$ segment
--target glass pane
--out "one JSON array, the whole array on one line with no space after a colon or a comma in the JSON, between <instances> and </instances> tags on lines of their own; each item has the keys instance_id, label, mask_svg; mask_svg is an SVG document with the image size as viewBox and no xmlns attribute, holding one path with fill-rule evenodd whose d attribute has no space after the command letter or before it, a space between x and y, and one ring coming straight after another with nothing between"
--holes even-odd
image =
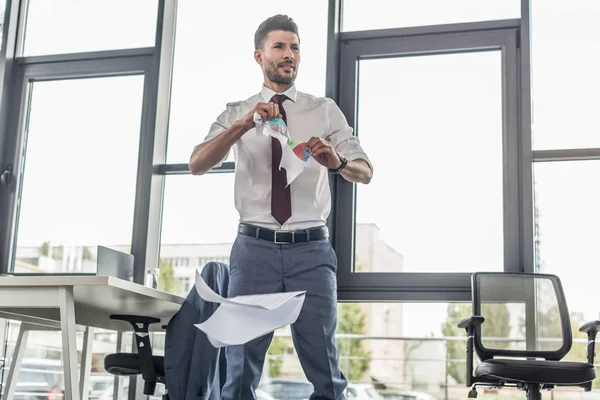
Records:
<instances>
[{"instance_id":1,"label":"glass pane","mask_svg":"<svg viewBox=\"0 0 600 400\"><path fill-rule=\"evenodd\" d=\"M15 399L26 400L64 399L64 371L62 359L62 341L60 332L40 331L31 331L27 339L27 348L24 354L23 363L18 375L16 388ZM106 355L116 352L116 332L96 329L94 333L92 362L89 383L89 399L113 399L114 376L107 373L104 369L104 359ZM10 360L13 355L21 323L16 321L8 321L7 336L2 342L1 353L3 359ZM124 351L131 352L132 335L126 332L123 337ZM77 333L77 350L81 354L83 341L83 333ZM124 377L124 385L127 389L129 377ZM7 370L3 375L5 386L7 377ZM6 369L10 370L10 362L6 364ZM160 389L161 385L156 388Z\"/></svg>"},{"instance_id":2,"label":"glass pane","mask_svg":"<svg viewBox=\"0 0 600 400\"><path fill-rule=\"evenodd\" d=\"M117 77L37 82L33 84L29 115L23 183L19 215L15 272L95 272L94 252L97 245L128 247L131 243L144 77L140 76Z\"/></svg>"},{"instance_id":3,"label":"glass pane","mask_svg":"<svg viewBox=\"0 0 600 400\"><path fill-rule=\"evenodd\" d=\"M465 398L465 331L457 327L458 321L471 315L471 303L340 303L338 307L338 320L336 338L340 368L349 381L346 395L349 400L372 400L389 399L412 400L455 399ZM263 371L260 389L277 399L307 399L312 392L312 386L304 376L293 345L289 328L277 330L267 355L267 363Z\"/></svg>"},{"instance_id":4,"label":"glass pane","mask_svg":"<svg viewBox=\"0 0 600 400\"><path fill-rule=\"evenodd\" d=\"M560 277L568 304L574 336L582 342L575 343L567 358L576 361L584 361L586 352L585 341L586 335L579 332L579 328L583 323L600 318L600 293L597 289L597 280L594 275L600 258L598 251L600 218L600 189L596 183L600 181L600 161L577 161L575 162L551 162L534 164L535 192L536 268L538 272L555 274Z\"/></svg>"},{"instance_id":5,"label":"glass pane","mask_svg":"<svg viewBox=\"0 0 600 400\"><path fill-rule=\"evenodd\" d=\"M357 186L356 272L466 272L503 269L502 154L502 81L500 52L475 53L379 59L360 62L357 133L376 170L370 185Z\"/></svg>"},{"instance_id":6,"label":"glass pane","mask_svg":"<svg viewBox=\"0 0 600 400\"><path fill-rule=\"evenodd\" d=\"M547 278L513 275L479 275L477 282L477 289L481 304L481 310L475 312L484 317L485 321L481 326L482 343L485 348L495 350L557 351L563 346L563 335L557 295L552 281Z\"/></svg>"},{"instance_id":7,"label":"glass pane","mask_svg":"<svg viewBox=\"0 0 600 400\"><path fill-rule=\"evenodd\" d=\"M533 138L534 148L538 150L549 149L600 147L599 122L597 111L600 107L600 98L596 95L600 90L600 77L597 72L600 68L600 43L597 39L600 35L600 2L593 0L575 0L571 1L551 0L532 0L532 88L533 110Z\"/></svg>"},{"instance_id":8,"label":"glass pane","mask_svg":"<svg viewBox=\"0 0 600 400\"><path fill-rule=\"evenodd\" d=\"M352 31L408 27L494 20L503 19L520 18L520 0L497 0L491 1L469 0L421 0L417 1L407 0L343 0L343 31Z\"/></svg>"},{"instance_id":9,"label":"glass pane","mask_svg":"<svg viewBox=\"0 0 600 400\"><path fill-rule=\"evenodd\" d=\"M23 54L28 56L109 50L155 46L155 40L158 4L158 0L87 0L83 1L63 0L29 0Z\"/></svg>"},{"instance_id":10,"label":"glass pane","mask_svg":"<svg viewBox=\"0 0 600 400\"><path fill-rule=\"evenodd\" d=\"M170 176L166 178L161 240L159 288L170 292L186 295L194 284L196 268L204 266L207 262L216 261L228 263L231 248L237 234L237 227L239 216L233 201L234 173L208 174L201 176Z\"/></svg>"},{"instance_id":11,"label":"glass pane","mask_svg":"<svg viewBox=\"0 0 600 400\"><path fill-rule=\"evenodd\" d=\"M323 96L325 91L328 2L321 0L308 0L300 2L282 2L270 3L268 7L259 7L254 3L243 0L231 0L216 2L205 2L194 0L180 0L178 4L178 15L169 128L169 141L167 159L169 163L187 163L195 145L203 141L211 125L225 108L226 103L244 100L260 92L263 82L262 72L253 57L254 48L253 41L254 34L262 20L279 13L287 14L298 23L301 45L301 61L296 82L298 90L317 96ZM216 15L226 16L225 24L223 18L215 18ZM219 40L214 40L214 34L218 31ZM224 25L236 29L223 29ZM233 150L229 159L233 161Z\"/></svg>"}]
</instances>

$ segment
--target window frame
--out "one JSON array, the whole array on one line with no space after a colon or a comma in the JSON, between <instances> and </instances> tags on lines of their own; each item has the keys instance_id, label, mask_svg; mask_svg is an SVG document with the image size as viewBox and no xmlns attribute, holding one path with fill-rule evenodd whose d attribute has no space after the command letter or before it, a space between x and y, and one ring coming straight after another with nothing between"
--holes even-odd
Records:
<instances>
[{"instance_id":1,"label":"window frame","mask_svg":"<svg viewBox=\"0 0 600 400\"><path fill-rule=\"evenodd\" d=\"M10 183L0 185L0 214L7 216L0 230L0 273L10 273L13 268L16 242L17 216L21 182L26 115L28 108L29 83L42 80L67 79L135 75L144 75L144 83L134 211L131 252L134 256L134 282L144 284L147 273L153 273L158 265L158 248L164 180L162 176L153 174L154 166L164 162L166 154L168 115L176 7L176 0L159 0L157 16L155 47L24 57L19 56L22 45L27 5L27 0L7 0L6 19L8 23L0 61L3 65L3 82L1 97L2 104L0 118L0 166L12 165L12 179Z\"/></svg>"},{"instance_id":2,"label":"window frame","mask_svg":"<svg viewBox=\"0 0 600 400\"><path fill-rule=\"evenodd\" d=\"M527 246L522 240L521 229L529 223L520 211L521 182L526 180L521 167L520 150L519 97L521 20L507 20L501 21L445 25L426 27L390 29L375 31L341 33L341 62L339 95L341 108L351 126L356 126L359 60L429 54L447 54L477 51L500 50L502 54L503 162L504 272L523 272L526 268L522 261L522 255ZM335 212L333 244L338 257L338 297L345 301L466 301L470 299L470 273L357 273L353 273L356 202L356 185L336 176L335 189L333 199Z\"/></svg>"},{"instance_id":3,"label":"window frame","mask_svg":"<svg viewBox=\"0 0 600 400\"><path fill-rule=\"evenodd\" d=\"M15 153L22 156L14 158L12 162L15 173L14 178L14 190L9 197L4 199L11 212L7 213L10 226L8 240L2 240L9 245L4 248L5 255L11 274L15 261L17 240L19 207L22 191L22 184L24 161L24 150L27 133L27 124L31 100L32 84L36 82L60 80L72 80L86 78L98 78L136 75L144 77L144 82L141 127L141 133L148 131L147 125L149 109L148 105L151 100L149 75L152 68L152 63L154 55L153 49L140 49L133 51L115 51L108 54L92 53L84 57L80 55L74 55L69 61L56 56L47 56L18 59L14 85L10 104L16 108L8 121L8 131L17 133L10 138L8 147L15 149ZM140 164L145 165L144 154L141 150L138 163L137 180L140 181ZM134 213L142 206L136 193ZM135 231L132 240L132 248L136 236ZM140 136L140 145L143 146L142 134ZM58 178L59 171L54 171Z\"/></svg>"}]
</instances>

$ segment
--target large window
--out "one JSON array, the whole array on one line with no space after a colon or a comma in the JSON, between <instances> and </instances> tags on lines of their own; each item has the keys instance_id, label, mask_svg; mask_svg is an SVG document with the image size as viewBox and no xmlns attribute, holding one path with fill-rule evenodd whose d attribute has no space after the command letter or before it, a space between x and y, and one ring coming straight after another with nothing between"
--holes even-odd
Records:
<instances>
[{"instance_id":1,"label":"large window","mask_svg":"<svg viewBox=\"0 0 600 400\"><path fill-rule=\"evenodd\" d=\"M338 279L344 300L369 298L407 300L429 299L456 300L469 298L470 272L496 270L519 271L520 233L517 111L518 27L508 20L502 30L482 24L469 24L462 28L446 27L449 33L438 33L443 27L423 28L417 31L398 30L376 36L376 32L348 34L343 41L341 59L340 105L374 165L374 177L369 185L353 185L340 178L336 182L335 236L334 241L339 260Z\"/></svg>"},{"instance_id":2,"label":"large window","mask_svg":"<svg viewBox=\"0 0 600 400\"><path fill-rule=\"evenodd\" d=\"M115 246L130 246L131 244L144 77L140 76L45 81L32 83L27 122L26 155L24 165L23 181L17 228L17 247L15 272L96 272L95 253L96 245Z\"/></svg>"},{"instance_id":3,"label":"large window","mask_svg":"<svg viewBox=\"0 0 600 400\"><path fill-rule=\"evenodd\" d=\"M65 1L15 1L10 2L10 16L2 19L5 38L15 39L15 43L7 43L6 65L2 66L0 129L0 264L3 273L65 274L96 273L96 247L102 245L133 253L137 264L144 266L146 223L142 216L150 198L145 190L151 178L152 150L156 112L157 74L153 74L154 46L157 35L158 1L143 2ZM40 331L30 333L17 388L21 398L62 398L64 385L60 334ZM113 378L103 369L103 356L115 351L116 333L96 330L94 337L90 398L112 398ZM11 321L2 345L3 372L8 369L19 323Z\"/></svg>"}]
</instances>

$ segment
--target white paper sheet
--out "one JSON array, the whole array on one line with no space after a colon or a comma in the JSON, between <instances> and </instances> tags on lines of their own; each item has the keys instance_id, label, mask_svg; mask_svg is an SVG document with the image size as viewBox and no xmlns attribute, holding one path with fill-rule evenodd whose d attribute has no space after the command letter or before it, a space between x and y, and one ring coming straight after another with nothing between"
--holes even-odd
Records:
<instances>
[{"instance_id":1,"label":"white paper sheet","mask_svg":"<svg viewBox=\"0 0 600 400\"><path fill-rule=\"evenodd\" d=\"M255 295L239 296L230 299L224 298L213 291L206 283L202 277L199 270L196 270L196 289L200 297L206 301L220 303L219 307L208 320L195 326L205 332L211 344L215 347L220 347L243 344L296 321L302 308L305 297L305 291Z\"/></svg>"}]
</instances>

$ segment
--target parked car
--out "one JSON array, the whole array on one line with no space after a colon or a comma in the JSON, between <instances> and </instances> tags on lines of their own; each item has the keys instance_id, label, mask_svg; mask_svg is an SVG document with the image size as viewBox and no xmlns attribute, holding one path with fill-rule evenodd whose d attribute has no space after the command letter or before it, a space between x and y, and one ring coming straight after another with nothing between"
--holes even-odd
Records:
<instances>
[{"instance_id":1,"label":"parked car","mask_svg":"<svg viewBox=\"0 0 600 400\"><path fill-rule=\"evenodd\" d=\"M421 392L415 391L381 391L379 393L381 397L387 400L436 400L436 398L429 394Z\"/></svg>"},{"instance_id":2,"label":"parked car","mask_svg":"<svg viewBox=\"0 0 600 400\"><path fill-rule=\"evenodd\" d=\"M307 381L301 381L278 379L272 379L263 382L259 385L259 389L269 394L273 397L280 400L308 400L314 391L313 385ZM383 398L378 394L373 385L369 384L349 383L346 390L348 400L383 400Z\"/></svg>"},{"instance_id":3,"label":"parked car","mask_svg":"<svg viewBox=\"0 0 600 400\"><path fill-rule=\"evenodd\" d=\"M314 390L313 386L309 381L301 381L278 379L271 379L260 383L258 388L262 391L279 400L304 400L309 399Z\"/></svg>"},{"instance_id":4,"label":"parked car","mask_svg":"<svg viewBox=\"0 0 600 400\"><path fill-rule=\"evenodd\" d=\"M347 387L346 393L348 400L384 400L375 389L373 385L369 384L355 383L349 383Z\"/></svg>"},{"instance_id":5,"label":"parked car","mask_svg":"<svg viewBox=\"0 0 600 400\"><path fill-rule=\"evenodd\" d=\"M39 399L43 397L50 399L58 399L63 398L63 390L62 379L63 375L62 368L60 361L56 361L39 359L24 359L21 366L17 379L16 388L14 400L30 400Z\"/></svg>"},{"instance_id":6,"label":"parked car","mask_svg":"<svg viewBox=\"0 0 600 400\"><path fill-rule=\"evenodd\" d=\"M255 392L257 400L280 400L275 398L268 393L260 389L257 389Z\"/></svg>"}]
</instances>

